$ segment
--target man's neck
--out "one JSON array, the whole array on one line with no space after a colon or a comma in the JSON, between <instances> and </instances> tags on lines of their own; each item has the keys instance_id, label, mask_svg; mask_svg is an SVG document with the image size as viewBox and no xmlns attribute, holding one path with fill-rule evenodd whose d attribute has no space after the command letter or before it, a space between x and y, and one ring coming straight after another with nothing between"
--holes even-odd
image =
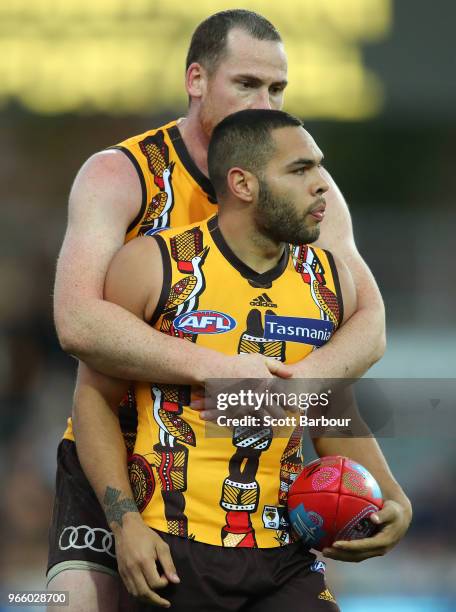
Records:
<instances>
[{"instance_id":1,"label":"man's neck","mask_svg":"<svg viewBox=\"0 0 456 612\"><path fill-rule=\"evenodd\" d=\"M180 119L177 124L180 133L183 141L192 159L201 172L208 177L207 154L209 142L209 137L205 134L197 117L190 109L187 117Z\"/></svg>"},{"instance_id":2,"label":"man's neck","mask_svg":"<svg viewBox=\"0 0 456 612\"><path fill-rule=\"evenodd\" d=\"M226 242L235 255L246 265L260 274L268 271L275 267L278 263L283 254L285 246L282 242L277 243L258 232L253 220L249 216L245 214L245 210L231 210L225 213L220 210L218 224L221 232Z\"/></svg>"}]
</instances>

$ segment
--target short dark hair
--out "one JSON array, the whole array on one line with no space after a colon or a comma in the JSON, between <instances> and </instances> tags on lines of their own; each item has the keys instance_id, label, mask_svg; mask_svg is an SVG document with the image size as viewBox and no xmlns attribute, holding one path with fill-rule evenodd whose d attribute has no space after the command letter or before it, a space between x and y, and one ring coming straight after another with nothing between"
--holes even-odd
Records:
<instances>
[{"instance_id":1,"label":"short dark hair","mask_svg":"<svg viewBox=\"0 0 456 612\"><path fill-rule=\"evenodd\" d=\"M214 128L208 150L208 163L209 177L218 196L227 192L227 174L230 168L239 167L249 171L261 177L264 169L274 150L274 145L271 132L276 129L288 127L303 127L302 121L295 117L285 112L277 110L255 109L250 109L237 112L226 117Z\"/></svg>"},{"instance_id":2,"label":"short dark hair","mask_svg":"<svg viewBox=\"0 0 456 612\"><path fill-rule=\"evenodd\" d=\"M261 15L252 11L241 9L234 9L219 12L209 17L199 24L193 34L187 55L186 70L194 62L200 63L210 73L214 72L226 52L227 36L230 31L235 28L241 29L257 40L282 41L281 37L274 25Z\"/></svg>"}]
</instances>

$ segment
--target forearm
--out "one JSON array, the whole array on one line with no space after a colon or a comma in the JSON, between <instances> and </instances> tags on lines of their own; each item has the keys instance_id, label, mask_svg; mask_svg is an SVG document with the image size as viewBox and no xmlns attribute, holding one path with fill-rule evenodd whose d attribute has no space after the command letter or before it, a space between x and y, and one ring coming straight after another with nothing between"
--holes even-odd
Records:
<instances>
[{"instance_id":1,"label":"forearm","mask_svg":"<svg viewBox=\"0 0 456 612\"><path fill-rule=\"evenodd\" d=\"M378 482L385 500L389 499L395 501L401 505L410 517L412 513L410 501L392 474L384 456L375 438L371 437L357 438L341 438L321 437L313 440L314 448L319 456L340 455L348 457L364 466Z\"/></svg>"},{"instance_id":2,"label":"forearm","mask_svg":"<svg viewBox=\"0 0 456 612\"><path fill-rule=\"evenodd\" d=\"M200 384L207 378L215 378L226 363L227 357L222 354L164 334L153 328L128 311L110 302L95 299L90 301L86 301L79 307L75 304L60 311L65 313L56 322L62 347L95 370L114 377L127 380L148 381L181 384Z\"/></svg>"},{"instance_id":3,"label":"forearm","mask_svg":"<svg viewBox=\"0 0 456 612\"><path fill-rule=\"evenodd\" d=\"M326 345L314 351L304 359L290 366L294 378L323 378L327 379L348 378L359 378L383 355L385 331L383 308L362 308L357 310L347 322L337 331Z\"/></svg>"},{"instance_id":4,"label":"forearm","mask_svg":"<svg viewBox=\"0 0 456 612\"><path fill-rule=\"evenodd\" d=\"M136 514L136 518L140 518L134 499L128 475L126 449L117 416L106 403L104 403L97 394L84 392L77 393L73 413L73 427L78 455L82 468L94 491L106 515L107 522L114 531L122 524L124 514Z\"/></svg>"},{"instance_id":5,"label":"forearm","mask_svg":"<svg viewBox=\"0 0 456 612\"><path fill-rule=\"evenodd\" d=\"M335 333L327 344L311 353L308 357L291 366L294 378L320 378L324 375L325 379L350 378L359 378L377 361L383 356L385 348L385 314L383 302L379 289L369 269L363 260L357 254L348 259L346 266L351 272L351 276L355 282L356 292L354 299L344 299L345 318L342 325Z\"/></svg>"}]
</instances>

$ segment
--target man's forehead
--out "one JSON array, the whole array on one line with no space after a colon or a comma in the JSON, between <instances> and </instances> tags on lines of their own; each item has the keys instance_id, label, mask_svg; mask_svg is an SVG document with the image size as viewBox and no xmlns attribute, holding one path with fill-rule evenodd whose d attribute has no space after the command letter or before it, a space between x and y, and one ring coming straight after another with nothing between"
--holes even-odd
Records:
<instances>
[{"instance_id":1,"label":"man's forehead","mask_svg":"<svg viewBox=\"0 0 456 612\"><path fill-rule=\"evenodd\" d=\"M287 60L282 41L268 40L260 40L252 36L247 32L239 28L234 28L228 32L225 57L222 61L233 63L242 62L243 67L248 67L254 69L266 61L274 64L277 68L287 69Z\"/></svg>"},{"instance_id":2,"label":"man's forehead","mask_svg":"<svg viewBox=\"0 0 456 612\"><path fill-rule=\"evenodd\" d=\"M275 145L275 150L274 157L275 157L286 163L292 163L294 159L305 158L311 160L315 160L318 164L322 157L322 153L310 133L305 130L302 126L287 126L287 127L276 129L272 131L272 135Z\"/></svg>"}]
</instances>

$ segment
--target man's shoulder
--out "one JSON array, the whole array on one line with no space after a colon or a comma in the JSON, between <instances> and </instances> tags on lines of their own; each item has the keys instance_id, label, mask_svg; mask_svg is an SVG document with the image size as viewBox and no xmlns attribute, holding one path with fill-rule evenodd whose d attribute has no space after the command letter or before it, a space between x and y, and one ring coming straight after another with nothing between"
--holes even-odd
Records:
<instances>
[{"instance_id":1,"label":"man's shoulder","mask_svg":"<svg viewBox=\"0 0 456 612\"><path fill-rule=\"evenodd\" d=\"M168 129L174 127L178 120L174 120L163 125L153 128L141 133L127 138L108 148L126 148L128 149L135 146L140 145L140 143L144 143L151 142L155 139L164 139Z\"/></svg>"},{"instance_id":2,"label":"man's shoulder","mask_svg":"<svg viewBox=\"0 0 456 612\"><path fill-rule=\"evenodd\" d=\"M190 236L195 234L199 234L208 231L208 222L215 217L210 217L210 218L188 224L170 228L166 228L161 231L154 234L154 236L159 236L166 241L172 239L177 239L181 238L184 242L186 235Z\"/></svg>"}]
</instances>

